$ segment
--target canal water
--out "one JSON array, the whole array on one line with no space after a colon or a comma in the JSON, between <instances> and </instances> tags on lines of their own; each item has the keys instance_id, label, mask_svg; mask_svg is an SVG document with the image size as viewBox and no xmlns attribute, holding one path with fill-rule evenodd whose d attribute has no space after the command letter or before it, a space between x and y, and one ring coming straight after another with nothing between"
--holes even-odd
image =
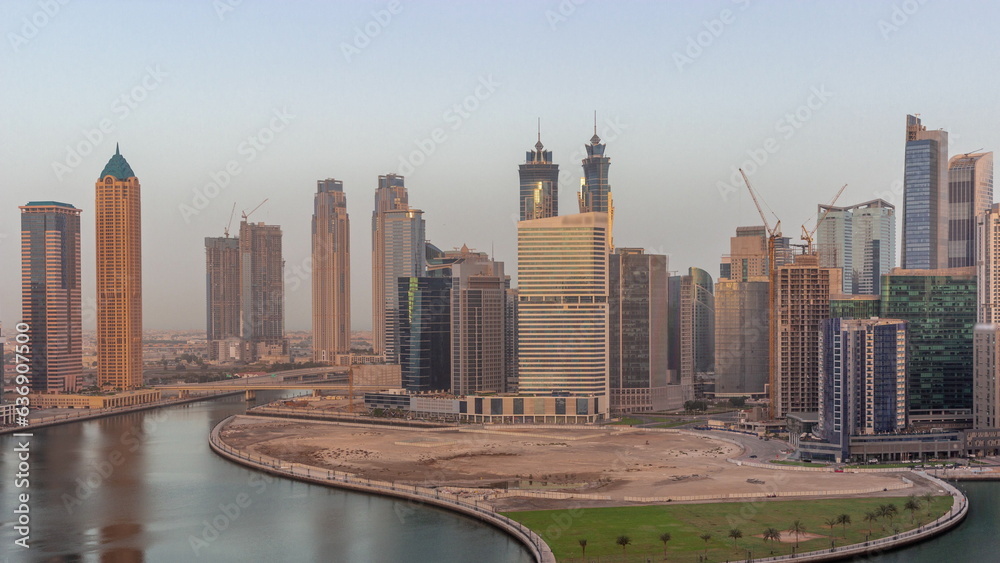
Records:
<instances>
[{"instance_id":1,"label":"canal water","mask_svg":"<svg viewBox=\"0 0 1000 563\"><path fill-rule=\"evenodd\" d=\"M210 451L206 439L212 427L228 416L246 411L242 395L35 430L31 441L29 487L15 487L17 468L14 436L0 436L3 452L0 463L0 551L3 561L104 562L118 563L199 561L284 562L398 562L529 562L532 558L517 541L491 527L447 511L376 496L328 488L268 476L224 460ZM15 513L18 493L29 493L30 549L16 547ZM272 400L276 395L260 393L261 399Z\"/></svg>"}]
</instances>

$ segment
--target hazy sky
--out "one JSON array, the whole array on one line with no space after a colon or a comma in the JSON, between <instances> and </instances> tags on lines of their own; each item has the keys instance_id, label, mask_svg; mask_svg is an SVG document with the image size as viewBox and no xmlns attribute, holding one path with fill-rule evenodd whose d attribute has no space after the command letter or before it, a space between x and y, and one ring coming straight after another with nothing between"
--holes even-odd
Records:
<instances>
[{"instance_id":1,"label":"hazy sky","mask_svg":"<svg viewBox=\"0 0 1000 563\"><path fill-rule=\"evenodd\" d=\"M0 318L10 330L20 315L19 206L31 200L60 200L82 208L85 319L91 327L94 285L94 183L117 143L142 184L145 324L147 328L205 328L204 236L221 236L236 201L238 213L270 198L251 219L283 226L286 267L286 324L290 331L310 328L309 226L316 180L331 177L344 181L352 224L353 327L371 327L370 217L378 174L405 173L412 206L425 210L428 239L444 249L463 245L494 252L516 273L517 167L535 142L536 117L542 119L542 140L560 166L560 213L575 213L583 146L592 134L594 109L612 161L610 177L616 208L615 243L670 255L670 270L699 266L714 275L736 227L761 222L741 184L730 185L736 169L750 159L753 183L792 237L843 184L850 184L838 203L852 204L882 196L900 206L905 114L921 113L926 126L950 131L950 154L1000 146L998 4L928 1L783 2L769 1L610 2L559 0L476 2L272 2L261 0L126 2L23 0L0 2L2 128L0 132ZM210 186L213 177L232 176L220 191Z\"/></svg>"}]
</instances>

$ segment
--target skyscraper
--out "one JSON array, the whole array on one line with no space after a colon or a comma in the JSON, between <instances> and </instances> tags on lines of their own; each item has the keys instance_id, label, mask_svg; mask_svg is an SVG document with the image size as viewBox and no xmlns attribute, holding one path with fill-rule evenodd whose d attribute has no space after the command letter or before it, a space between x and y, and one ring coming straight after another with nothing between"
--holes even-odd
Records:
<instances>
[{"instance_id":1,"label":"skyscraper","mask_svg":"<svg viewBox=\"0 0 1000 563\"><path fill-rule=\"evenodd\" d=\"M726 274L714 283L715 333L715 355L716 395L744 395L764 392L769 380L769 358L760 352L762 347L766 348L769 337L769 286L767 233L763 226L737 227L736 237L730 237L731 251L723 259L719 274Z\"/></svg>"},{"instance_id":2,"label":"skyscraper","mask_svg":"<svg viewBox=\"0 0 1000 563\"><path fill-rule=\"evenodd\" d=\"M622 413L659 411L668 408L667 367L667 256L647 254L640 248L618 248L609 258L609 322L610 406L612 413Z\"/></svg>"},{"instance_id":3,"label":"skyscraper","mask_svg":"<svg viewBox=\"0 0 1000 563\"><path fill-rule=\"evenodd\" d=\"M349 219L342 182L334 179L318 180L312 223L312 300L314 361L333 362L337 355L350 353L351 328L350 319L350 238Z\"/></svg>"},{"instance_id":4,"label":"skyscraper","mask_svg":"<svg viewBox=\"0 0 1000 563\"><path fill-rule=\"evenodd\" d=\"M22 319L29 327L31 353L26 355L29 361L32 391L40 393L77 391L81 383L82 371L82 342L80 238L80 210L66 203L44 201L29 203L21 208L22 286Z\"/></svg>"},{"instance_id":5,"label":"skyscraper","mask_svg":"<svg viewBox=\"0 0 1000 563\"><path fill-rule=\"evenodd\" d=\"M504 275L504 263L494 261L473 252L463 245L463 258L451 265L451 287L450 300L451 322L451 391L458 395L469 395L478 393L501 392L506 390L507 368L505 354L507 350L506 306L509 277Z\"/></svg>"},{"instance_id":6,"label":"skyscraper","mask_svg":"<svg viewBox=\"0 0 1000 563\"><path fill-rule=\"evenodd\" d=\"M882 278L881 317L908 320L908 372L907 395L910 424L923 428L961 428L971 426L973 402L973 331L975 323L977 282L974 267L932 270L907 270L898 268Z\"/></svg>"},{"instance_id":7,"label":"skyscraper","mask_svg":"<svg viewBox=\"0 0 1000 563\"><path fill-rule=\"evenodd\" d=\"M709 273L699 268L691 267L688 274L680 277L679 310L679 323L680 383L684 400L694 399L694 385L698 374L714 372L715 348L715 308L713 280Z\"/></svg>"},{"instance_id":8,"label":"skyscraper","mask_svg":"<svg viewBox=\"0 0 1000 563\"><path fill-rule=\"evenodd\" d=\"M410 209L403 177L393 174L379 176L379 184L375 194L375 204L372 219L373 334L375 354L384 354L388 362L396 364L399 360L396 341L398 320L398 277L422 277L426 271L425 246L425 228L422 211Z\"/></svg>"},{"instance_id":9,"label":"skyscraper","mask_svg":"<svg viewBox=\"0 0 1000 563\"><path fill-rule=\"evenodd\" d=\"M901 264L904 269L933 269L946 267L948 263L949 201L948 178L948 132L941 130L927 131L919 117L907 114L906 121L903 222Z\"/></svg>"},{"instance_id":10,"label":"skyscraper","mask_svg":"<svg viewBox=\"0 0 1000 563\"><path fill-rule=\"evenodd\" d=\"M397 284L399 305L397 309L398 320L395 326L398 333L396 340L396 349L401 367L403 388L414 392L437 391L449 391L452 383L451 360L452 324L450 297L452 282L451 277L421 277L399 277Z\"/></svg>"},{"instance_id":11,"label":"skyscraper","mask_svg":"<svg viewBox=\"0 0 1000 563\"><path fill-rule=\"evenodd\" d=\"M524 164L519 165L520 189L520 220L538 219L558 216L558 165L553 163L551 151L545 151L539 134L538 141L535 145L535 150L526 152L526 160Z\"/></svg>"},{"instance_id":12,"label":"skyscraper","mask_svg":"<svg viewBox=\"0 0 1000 563\"><path fill-rule=\"evenodd\" d=\"M830 317L830 293L840 293L840 269L820 267L817 255L797 255L794 263L780 266L775 273L774 301L776 310L771 313L776 316L775 331L770 343L774 360L770 388L772 417L783 418L790 412L813 412L819 409L819 340L820 322Z\"/></svg>"},{"instance_id":13,"label":"skyscraper","mask_svg":"<svg viewBox=\"0 0 1000 563\"><path fill-rule=\"evenodd\" d=\"M127 390L143 386L142 357L142 276L140 183L116 145L116 151L105 167L96 183L95 221L96 225L97 323L98 387Z\"/></svg>"},{"instance_id":14,"label":"skyscraper","mask_svg":"<svg viewBox=\"0 0 1000 563\"><path fill-rule=\"evenodd\" d=\"M582 161L584 174L583 182L579 196L579 207L581 213L594 212L608 213L613 226L613 203L608 173L611 159L605 155L606 144L602 144L597 132L595 116L594 135L585 147L588 156Z\"/></svg>"},{"instance_id":15,"label":"skyscraper","mask_svg":"<svg viewBox=\"0 0 1000 563\"><path fill-rule=\"evenodd\" d=\"M818 217L822 219L816 235L817 249L821 266L841 268L843 275L843 293L848 294L878 294L880 290L880 276L890 271L895 264L895 207L883 200L879 199L845 207L818 205Z\"/></svg>"},{"instance_id":16,"label":"skyscraper","mask_svg":"<svg viewBox=\"0 0 1000 563\"><path fill-rule=\"evenodd\" d=\"M969 153L952 157L949 163L948 178L949 210L948 251L947 268L976 266L975 236L977 218L988 210L993 204L993 163L992 152L985 153Z\"/></svg>"},{"instance_id":17,"label":"skyscraper","mask_svg":"<svg viewBox=\"0 0 1000 563\"><path fill-rule=\"evenodd\" d=\"M210 361L231 361L243 359L240 316L241 312L240 253L239 238L225 237L205 237L206 257L206 306L208 355Z\"/></svg>"},{"instance_id":18,"label":"skyscraper","mask_svg":"<svg viewBox=\"0 0 1000 563\"><path fill-rule=\"evenodd\" d=\"M906 321L890 319L862 319L856 320L831 318L822 321L819 336L820 353L819 374L820 380L819 433L827 441L840 446L840 460L848 459L850 436L884 434L898 432L906 429Z\"/></svg>"},{"instance_id":19,"label":"skyscraper","mask_svg":"<svg viewBox=\"0 0 1000 563\"><path fill-rule=\"evenodd\" d=\"M261 223L250 223L245 220L240 225L239 245L240 251L241 318L241 331L244 347L244 359L249 362L264 361L288 361L288 344L284 332L284 289L282 247L282 232L280 226Z\"/></svg>"},{"instance_id":20,"label":"skyscraper","mask_svg":"<svg viewBox=\"0 0 1000 563\"><path fill-rule=\"evenodd\" d=\"M608 302L608 261L610 250L610 222L607 213L585 213L518 222L518 271L519 293L518 313L519 392L528 395L550 395L554 393L574 395L607 395L608 381Z\"/></svg>"},{"instance_id":21,"label":"skyscraper","mask_svg":"<svg viewBox=\"0 0 1000 563\"><path fill-rule=\"evenodd\" d=\"M975 429L1000 428L1000 273L1000 204L993 204L988 210L977 216L976 244L977 254L977 323L974 330L973 398L973 425Z\"/></svg>"}]
</instances>

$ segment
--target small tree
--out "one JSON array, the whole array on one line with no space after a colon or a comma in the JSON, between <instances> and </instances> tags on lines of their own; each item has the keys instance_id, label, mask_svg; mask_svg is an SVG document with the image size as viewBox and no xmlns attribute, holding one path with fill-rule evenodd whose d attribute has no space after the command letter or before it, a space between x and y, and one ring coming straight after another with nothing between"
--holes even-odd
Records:
<instances>
[{"instance_id":1,"label":"small tree","mask_svg":"<svg viewBox=\"0 0 1000 563\"><path fill-rule=\"evenodd\" d=\"M825 524L830 528L832 533L832 531L833 527L839 523L838 519L834 517L829 518L825 519Z\"/></svg>"},{"instance_id":2,"label":"small tree","mask_svg":"<svg viewBox=\"0 0 1000 563\"><path fill-rule=\"evenodd\" d=\"M672 538L670 533L664 532L659 535L659 540L663 543L664 547L664 559L667 555L667 544Z\"/></svg>"},{"instance_id":3,"label":"small tree","mask_svg":"<svg viewBox=\"0 0 1000 563\"><path fill-rule=\"evenodd\" d=\"M920 509L920 503L914 496L909 497L904 505L904 510L910 512L911 520L912 525L914 521L914 513Z\"/></svg>"},{"instance_id":4,"label":"small tree","mask_svg":"<svg viewBox=\"0 0 1000 563\"><path fill-rule=\"evenodd\" d=\"M764 540L772 543L772 547L771 552L773 555L773 541L780 541L781 535L780 531L773 527L769 527L764 531L763 536Z\"/></svg>"},{"instance_id":5,"label":"small tree","mask_svg":"<svg viewBox=\"0 0 1000 563\"><path fill-rule=\"evenodd\" d=\"M848 513L844 513L837 516L837 523L841 524L844 532L844 536L846 539L846 525L851 524L852 522L851 517Z\"/></svg>"},{"instance_id":6,"label":"small tree","mask_svg":"<svg viewBox=\"0 0 1000 563\"><path fill-rule=\"evenodd\" d=\"M879 519L879 515L877 510L870 510L865 512L863 519L869 524L869 536L872 532L872 523Z\"/></svg>"},{"instance_id":7,"label":"small tree","mask_svg":"<svg viewBox=\"0 0 1000 563\"><path fill-rule=\"evenodd\" d=\"M927 492L920 498L927 509L927 514L930 515L932 506L934 500L934 496L929 492Z\"/></svg>"},{"instance_id":8,"label":"small tree","mask_svg":"<svg viewBox=\"0 0 1000 563\"><path fill-rule=\"evenodd\" d=\"M791 525L787 531L795 535L796 541L795 545L797 550L799 541L799 536L801 533L805 533L806 529L804 525L800 519L796 519Z\"/></svg>"},{"instance_id":9,"label":"small tree","mask_svg":"<svg viewBox=\"0 0 1000 563\"><path fill-rule=\"evenodd\" d=\"M738 548L737 540L743 537L742 531L738 528L734 528L729 531L728 536L734 540L734 549Z\"/></svg>"},{"instance_id":10,"label":"small tree","mask_svg":"<svg viewBox=\"0 0 1000 563\"><path fill-rule=\"evenodd\" d=\"M707 546L712 537L712 535L708 533L705 533L699 536L705 543L705 554L707 557Z\"/></svg>"},{"instance_id":11,"label":"small tree","mask_svg":"<svg viewBox=\"0 0 1000 563\"><path fill-rule=\"evenodd\" d=\"M623 549L623 556L626 552L626 548L631 542L631 538L627 535L619 535L616 539L616 544L620 545Z\"/></svg>"},{"instance_id":12,"label":"small tree","mask_svg":"<svg viewBox=\"0 0 1000 563\"><path fill-rule=\"evenodd\" d=\"M578 539L578 543L580 546L582 550L582 558L586 559L585 558L585 552L587 545L587 539L586 539L580 538L582 539Z\"/></svg>"}]
</instances>

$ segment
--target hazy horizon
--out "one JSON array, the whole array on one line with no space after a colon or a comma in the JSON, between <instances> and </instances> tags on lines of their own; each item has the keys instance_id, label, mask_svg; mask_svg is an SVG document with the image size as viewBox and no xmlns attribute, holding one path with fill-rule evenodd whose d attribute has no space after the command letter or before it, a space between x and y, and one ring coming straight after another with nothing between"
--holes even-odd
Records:
<instances>
[{"instance_id":1,"label":"hazy horizon","mask_svg":"<svg viewBox=\"0 0 1000 563\"><path fill-rule=\"evenodd\" d=\"M94 276L94 183L118 144L142 185L145 328L153 330L194 330L205 327L204 237L222 235L236 201L232 232L237 233L240 212L269 199L250 219L282 226L286 270L286 329L310 330L309 228L317 179L343 180L352 227L352 329L371 329L370 218L378 175L404 173L412 207L424 210L429 240L445 250L463 245L491 252L516 275L517 168L536 141L536 120L541 117L541 140L560 166L560 214L575 213L583 146L593 134L593 111L611 159L610 180L615 206L615 244L669 255L669 270L700 267L717 277L719 261L737 227L761 222L735 171L740 165L755 169L750 180L793 239L845 182L839 206L883 197L895 205L900 229L905 115L918 112L928 129L948 129L951 155L1000 146L996 68L989 46L1000 42L992 26L1000 7L991 3L851 2L829 3L725 1L620 4L566 0L485 4L384 2L287 4L219 1L171 3L16 1L0 4L6 43L0 50L5 79L2 148L5 185L0 195L0 316L8 332L20 316L20 205L36 200L60 200L82 209L84 328L93 328ZM214 193L209 184L229 176L226 186Z\"/></svg>"}]
</instances>

